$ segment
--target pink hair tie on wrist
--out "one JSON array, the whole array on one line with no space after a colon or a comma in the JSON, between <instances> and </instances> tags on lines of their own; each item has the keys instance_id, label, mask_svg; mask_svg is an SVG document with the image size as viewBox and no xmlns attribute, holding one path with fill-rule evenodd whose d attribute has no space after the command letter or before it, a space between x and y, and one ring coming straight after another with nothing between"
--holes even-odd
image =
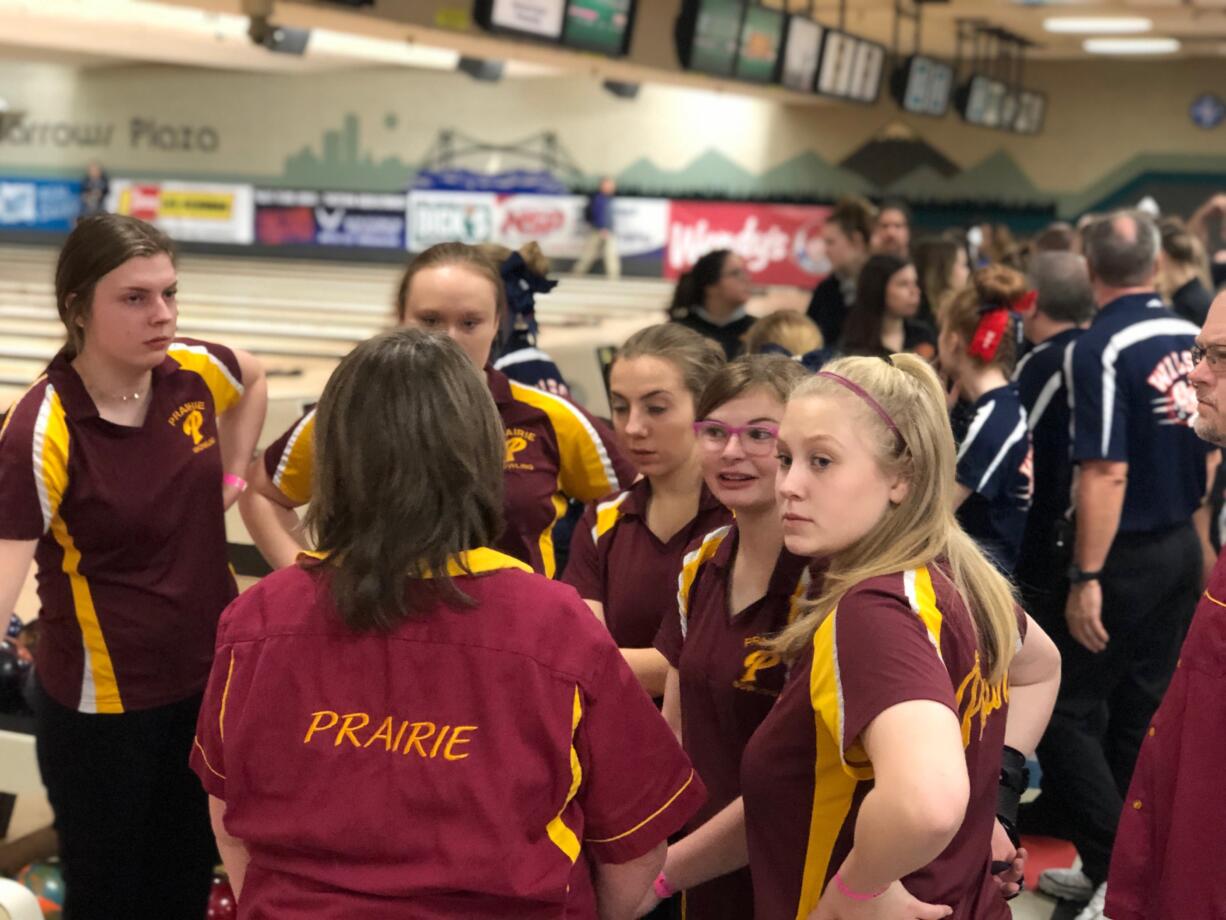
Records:
<instances>
[{"instance_id":1,"label":"pink hair tie on wrist","mask_svg":"<svg viewBox=\"0 0 1226 920\"><path fill-rule=\"evenodd\" d=\"M865 902L874 900L880 897L888 890L888 886L875 893L870 894L857 892L848 887L841 877L840 872L836 872L833 878L837 890L844 896L851 900L859 902Z\"/></svg>"},{"instance_id":2,"label":"pink hair tie on wrist","mask_svg":"<svg viewBox=\"0 0 1226 920\"><path fill-rule=\"evenodd\" d=\"M240 492L244 492L248 486L247 481L237 475L230 473L223 474L223 484L236 487Z\"/></svg>"},{"instance_id":3,"label":"pink hair tie on wrist","mask_svg":"<svg viewBox=\"0 0 1226 920\"><path fill-rule=\"evenodd\" d=\"M669 899L677 892L668 881L664 873L662 871L656 878L653 884L653 890L657 897L662 901Z\"/></svg>"}]
</instances>

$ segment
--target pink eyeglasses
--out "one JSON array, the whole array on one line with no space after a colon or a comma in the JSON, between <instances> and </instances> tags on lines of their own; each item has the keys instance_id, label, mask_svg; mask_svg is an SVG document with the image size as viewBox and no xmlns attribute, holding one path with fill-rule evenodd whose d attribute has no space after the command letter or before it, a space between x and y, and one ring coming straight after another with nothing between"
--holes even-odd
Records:
<instances>
[{"instance_id":1,"label":"pink eyeglasses","mask_svg":"<svg viewBox=\"0 0 1226 920\"><path fill-rule=\"evenodd\" d=\"M730 426L716 420L701 420L693 423L693 428L699 443L704 450L712 452L723 452L732 437L738 437L742 448L749 455L764 456L774 451L778 435L778 426L760 423L744 426Z\"/></svg>"}]
</instances>

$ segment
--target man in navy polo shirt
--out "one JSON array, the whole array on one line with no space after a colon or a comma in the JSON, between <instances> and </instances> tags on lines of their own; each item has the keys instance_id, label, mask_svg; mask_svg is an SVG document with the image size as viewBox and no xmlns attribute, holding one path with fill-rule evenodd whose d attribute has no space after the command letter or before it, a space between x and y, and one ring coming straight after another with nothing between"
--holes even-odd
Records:
<instances>
[{"instance_id":1,"label":"man in navy polo shirt","mask_svg":"<svg viewBox=\"0 0 1226 920\"><path fill-rule=\"evenodd\" d=\"M1168 311L1152 288L1161 239L1152 218L1129 210L1097 220L1085 230L1085 252L1098 310L1089 328L1073 345L1070 362L1073 459L1078 466L1074 505L1076 528L1064 624L1051 624L1064 662L1060 696L1039 752L1045 786L1069 804L1070 831L1083 861L1083 870L1048 870L1039 881L1043 890L1061 897L1093 897L1079 920L1101 919L1107 872L1116 827L1145 730L1173 672L1178 651L1200 591L1202 554L1190 519L1205 495L1207 447L1192 430L1198 403L1189 377L1197 328Z\"/></svg>"}]
</instances>

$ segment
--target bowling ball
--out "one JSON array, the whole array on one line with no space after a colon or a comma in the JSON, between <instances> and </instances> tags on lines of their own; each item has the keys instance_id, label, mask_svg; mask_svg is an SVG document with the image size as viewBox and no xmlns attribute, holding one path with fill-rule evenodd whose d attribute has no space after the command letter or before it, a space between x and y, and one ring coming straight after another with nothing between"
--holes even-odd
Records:
<instances>
[{"instance_id":1,"label":"bowling ball","mask_svg":"<svg viewBox=\"0 0 1226 920\"><path fill-rule=\"evenodd\" d=\"M58 862L35 862L21 869L15 880L36 895L45 918L59 918L65 895L65 887Z\"/></svg>"},{"instance_id":2,"label":"bowling ball","mask_svg":"<svg viewBox=\"0 0 1226 920\"><path fill-rule=\"evenodd\" d=\"M237 904L228 879L220 875L214 875L211 888L207 907L206 920L234 920L237 916Z\"/></svg>"},{"instance_id":3,"label":"bowling ball","mask_svg":"<svg viewBox=\"0 0 1226 920\"><path fill-rule=\"evenodd\" d=\"M0 713L12 714L26 711L22 693L32 665L32 659L28 651L10 639L2 639L0 643Z\"/></svg>"}]
</instances>

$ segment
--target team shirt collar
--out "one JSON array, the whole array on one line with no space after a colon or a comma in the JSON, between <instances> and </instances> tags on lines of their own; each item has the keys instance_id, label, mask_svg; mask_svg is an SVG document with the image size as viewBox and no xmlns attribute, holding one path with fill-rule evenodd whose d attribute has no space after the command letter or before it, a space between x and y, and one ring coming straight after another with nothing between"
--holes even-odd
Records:
<instances>
[{"instance_id":1,"label":"team shirt collar","mask_svg":"<svg viewBox=\"0 0 1226 920\"><path fill-rule=\"evenodd\" d=\"M1125 311L1139 309L1163 309L1166 305L1155 291L1123 295L1101 307L1091 323L1096 323L1110 314L1114 315Z\"/></svg>"},{"instance_id":2,"label":"team shirt collar","mask_svg":"<svg viewBox=\"0 0 1226 920\"><path fill-rule=\"evenodd\" d=\"M507 376L494 368L491 364L487 364L484 368L488 388L496 404L501 407L514 401L509 380Z\"/></svg>"},{"instance_id":3,"label":"team shirt collar","mask_svg":"<svg viewBox=\"0 0 1226 920\"><path fill-rule=\"evenodd\" d=\"M618 509L622 517L632 516L642 518L646 517L648 505L651 495L651 487L650 480L644 476L633 483L626 491L628 494ZM697 516L702 513L719 508L720 504L718 500L703 481L701 489Z\"/></svg>"},{"instance_id":4,"label":"team shirt collar","mask_svg":"<svg viewBox=\"0 0 1226 920\"><path fill-rule=\"evenodd\" d=\"M530 573L534 570L527 563L488 547L481 547L462 552L451 558L447 564L448 575L452 577L463 577L467 575L477 575L505 569L516 569ZM304 550L298 555L299 560L305 559L326 560L329 554L311 550ZM434 577L428 573L425 577Z\"/></svg>"},{"instance_id":5,"label":"team shirt collar","mask_svg":"<svg viewBox=\"0 0 1226 920\"><path fill-rule=\"evenodd\" d=\"M801 572L813 561L793 554L784 547L781 551L769 581L766 593L768 597L791 596L796 589ZM724 572L725 581L730 579L736 549L739 543L739 529L734 519L729 532L720 543L710 560L709 564Z\"/></svg>"},{"instance_id":6,"label":"team shirt collar","mask_svg":"<svg viewBox=\"0 0 1226 920\"><path fill-rule=\"evenodd\" d=\"M100 416L98 410L89 394L81 377L72 366L68 352L65 347L57 353L47 368L47 374L56 391L59 395L67 416L74 421L79 421ZM179 365L168 353L162 363L152 369L150 396L152 398L153 389L161 379L178 369Z\"/></svg>"}]
</instances>

